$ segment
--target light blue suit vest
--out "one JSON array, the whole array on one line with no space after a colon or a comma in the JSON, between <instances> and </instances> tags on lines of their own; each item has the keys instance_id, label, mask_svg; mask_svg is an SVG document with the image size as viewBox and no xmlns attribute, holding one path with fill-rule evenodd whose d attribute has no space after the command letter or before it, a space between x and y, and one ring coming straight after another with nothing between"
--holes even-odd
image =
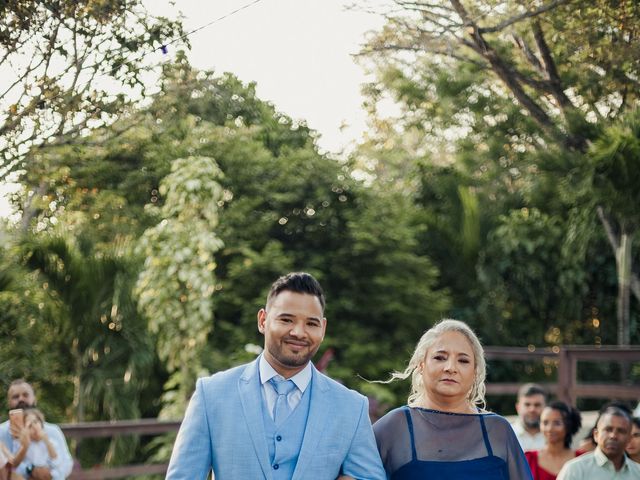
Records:
<instances>
[{"instance_id":1,"label":"light blue suit vest","mask_svg":"<svg viewBox=\"0 0 640 480\"><path fill-rule=\"evenodd\" d=\"M273 480L286 480L291 479L295 470L305 431L308 418L311 384L306 389L299 403L289 417L285 420L283 424L277 427L266 408L262 409L266 436L270 459L273 470Z\"/></svg>"}]
</instances>

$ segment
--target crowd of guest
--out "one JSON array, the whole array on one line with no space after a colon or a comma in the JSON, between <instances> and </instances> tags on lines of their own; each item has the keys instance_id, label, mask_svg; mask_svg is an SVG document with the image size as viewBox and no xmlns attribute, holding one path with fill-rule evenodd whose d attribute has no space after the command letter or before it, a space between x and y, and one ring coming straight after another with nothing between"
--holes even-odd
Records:
<instances>
[{"instance_id":1,"label":"crowd of guest","mask_svg":"<svg viewBox=\"0 0 640 480\"><path fill-rule=\"evenodd\" d=\"M546 392L537 384L524 384L519 391L516 407L518 417L513 426L529 464L533 480L620 479L640 479L640 421L625 404L614 402L605 404L600 410L594 425L576 448L572 448L574 435L580 430L582 424L580 411L560 401L555 401L547 404Z\"/></svg>"}]
</instances>

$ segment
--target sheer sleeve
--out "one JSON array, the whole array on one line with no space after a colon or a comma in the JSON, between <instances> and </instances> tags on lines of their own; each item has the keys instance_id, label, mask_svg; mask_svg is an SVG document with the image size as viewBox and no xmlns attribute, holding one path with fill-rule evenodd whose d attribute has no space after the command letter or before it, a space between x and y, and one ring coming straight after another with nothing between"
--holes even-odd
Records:
<instances>
[{"instance_id":1,"label":"sheer sleeve","mask_svg":"<svg viewBox=\"0 0 640 480\"><path fill-rule=\"evenodd\" d=\"M512 479L532 480L533 479L529 465L515 434L511 426L506 419L497 415L491 415L487 417L487 426L491 444L494 449L494 454L503 458L506 462L508 466L509 478Z\"/></svg>"},{"instance_id":2,"label":"sheer sleeve","mask_svg":"<svg viewBox=\"0 0 640 480\"><path fill-rule=\"evenodd\" d=\"M401 466L412 460L411 447L411 439L409 433L406 417L404 412L404 408L397 408L388 413L376 422L373 426L375 436L378 449L388 478Z\"/></svg>"}]
</instances>

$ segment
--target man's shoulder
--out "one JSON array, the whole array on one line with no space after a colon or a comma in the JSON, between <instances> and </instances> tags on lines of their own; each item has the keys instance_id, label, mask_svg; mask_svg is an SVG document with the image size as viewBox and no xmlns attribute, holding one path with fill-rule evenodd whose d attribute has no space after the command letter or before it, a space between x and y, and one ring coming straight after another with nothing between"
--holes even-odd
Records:
<instances>
[{"instance_id":1,"label":"man's shoulder","mask_svg":"<svg viewBox=\"0 0 640 480\"><path fill-rule=\"evenodd\" d=\"M199 378L198 381L204 388L213 388L222 385L227 385L228 383L237 381L244 373L248 366L252 365L251 361L250 363L239 365L225 370L219 371L209 376Z\"/></svg>"},{"instance_id":2,"label":"man's shoulder","mask_svg":"<svg viewBox=\"0 0 640 480\"><path fill-rule=\"evenodd\" d=\"M323 388L331 390L331 394L336 396L342 400L348 399L354 402L360 403L366 399L363 395L356 391L349 388L337 381L317 370L315 370L315 381Z\"/></svg>"},{"instance_id":3,"label":"man's shoulder","mask_svg":"<svg viewBox=\"0 0 640 480\"><path fill-rule=\"evenodd\" d=\"M519 436L526 432L518 418L510 423L511 427L518 437Z\"/></svg>"},{"instance_id":4,"label":"man's shoulder","mask_svg":"<svg viewBox=\"0 0 640 480\"><path fill-rule=\"evenodd\" d=\"M632 460L627 456L624 461L629 465L629 468L631 472L636 474L640 474L640 463L638 463ZM640 475L636 477L640 479Z\"/></svg>"},{"instance_id":5,"label":"man's shoulder","mask_svg":"<svg viewBox=\"0 0 640 480\"><path fill-rule=\"evenodd\" d=\"M45 422L44 424L44 428L48 435L51 432L61 433L62 435L62 430L59 425L53 423Z\"/></svg>"},{"instance_id":6,"label":"man's shoulder","mask_svg":"<svg viewBox=\"0 0 640 480\"><path fill-rule=\"evenodd\" d=\"M10 441L9 430L9 423L10 422L6 421L0 424L0 441L1 441L6 444Z\"/></svg>"},{"instance_id":7,"label":"man's shoulder","mask_svg":"<svg viewBox=\"0 0 640 480\"><path fill-rule=\"evenodd\" d=\"M565 469L569 472L581 472L586 469L591 468L597 465L594 458L594 452L588 452L584 454L574 458L565 463L563 470Z\"/></svg>"}]
</instances>

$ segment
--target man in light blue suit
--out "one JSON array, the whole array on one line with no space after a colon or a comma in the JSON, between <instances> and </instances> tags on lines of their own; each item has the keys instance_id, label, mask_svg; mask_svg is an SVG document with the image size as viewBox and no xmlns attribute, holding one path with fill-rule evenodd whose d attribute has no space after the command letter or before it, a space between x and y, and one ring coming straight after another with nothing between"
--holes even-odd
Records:
<instances>
[{"instance_id":1,"label":"man in light blue suit","mask_svg":"<svg viewBox=\"0 0 640 480\"><path fill-rule=\"evenodd\" d=\"M367 399L318 372L310 361L323 340L327 323L324 313L325 300L321 286L311 275L304 273L291 273L275 281L268 295L266 305L257 315L258 330L265 336L264 352L253 362L198 380L174 446L166 478L170 480L204 480L212 470L216 480L334 480L338 477L373 480L385 480L385 476L369 420Z\"/></svg>"}]
</instances>

